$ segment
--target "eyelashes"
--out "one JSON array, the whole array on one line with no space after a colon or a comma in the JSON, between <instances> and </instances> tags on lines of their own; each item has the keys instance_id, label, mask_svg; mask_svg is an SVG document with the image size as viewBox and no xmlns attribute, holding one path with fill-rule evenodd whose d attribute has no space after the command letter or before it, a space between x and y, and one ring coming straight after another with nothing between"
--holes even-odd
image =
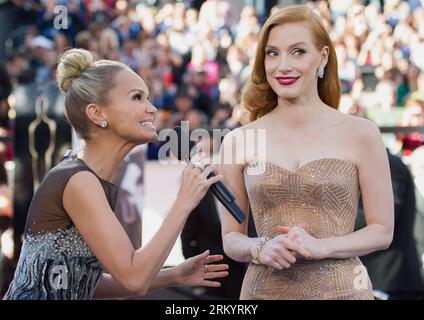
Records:
<instances>
[{"instance_id":1,"label":"eyelashes","mask_svg":"<svg viewBox=\"0 0 424 320\"><path fill-rule=\"evenodd\" d=\"M142 101L144 97L144 95L142 94L137 94L133 96L133 99L138 101ZM146 101L147 99L150 103L151 102L150 97L146 97Z\"/></svg>"},{"instance_id":2,"label":"eyelashes","mask_svg":"<svg viewBox=\"0 0 424 320\"><path fill-rule=\"evenodd\" d=\"M142 95L141 94L137 94L133 96L133 99L141 101L140 100L142 99Z\"/></svg>"},{"instance_id":3,"label":"eyelashes","mask_svg":"<svg viewBox=\"0 0 424 320\"><path fill-rule=\"evenodd\" d=\"M293 50L292 53L295 56L301 56L307 52L303 49L302 49L297 48ZM273 49L270 49L265 51L265 54L270 57L274 57L278 55L277 51Z\"/></svg>"},{"instance_id":4,"label":"eyelashes","mask_svg":"<svg viewBox=\"0 0 424 320\"><path fill-rule=\"evenodd\" d=\"M277 52L274 50L266 50L265 52L267 56L273 57L277 55Z\"/></svg>"},{"instance_id":5,"label":"eyelashes","mask_svg":"<svg viewBox=\"0 0 424 320\"><path fill-rule=\"evenodd\" d=\"M306 53L306 51L302 49L295 49L293 53L294 55L299 56L300 56Z\"/></svg>"}]
</instances>

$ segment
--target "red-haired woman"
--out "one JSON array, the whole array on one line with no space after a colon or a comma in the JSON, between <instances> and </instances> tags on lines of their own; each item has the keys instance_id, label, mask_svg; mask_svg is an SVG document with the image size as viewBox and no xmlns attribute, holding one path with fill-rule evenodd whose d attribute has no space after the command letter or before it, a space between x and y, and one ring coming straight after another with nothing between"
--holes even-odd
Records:
<instances>
[{"instance_id":1,"label":"red-haired woman","mask_svg":"<svg viewBox=\"0 0 424 320\"><path fill-rule=\"evenodd\" d=\"M238 261L251 262L244 280L241 299L373 299L372 287L367 274L358 257L389 246L393 236L393 196L387 155L377 127L369 121L343 114L337 110L340 97L340 88L336 55L329 36L318 16L306 6L291 6L279 10L266 21L260 34L256 57L250 80L244 90L242 98L244 107L249 110L251 122L231 132L224 140L222 148L221 169L225 182L233 192L239 205L247 213L250 205L258 234L257 238L246 237L247 223L239 225L228 213L222 214L224 248L227 255ZM363 197L367 226L353 233L360 190ZM264 150L254 158L256 149ZM250 136L262 138L257 141Z\"/></svg>"}]
</instances>

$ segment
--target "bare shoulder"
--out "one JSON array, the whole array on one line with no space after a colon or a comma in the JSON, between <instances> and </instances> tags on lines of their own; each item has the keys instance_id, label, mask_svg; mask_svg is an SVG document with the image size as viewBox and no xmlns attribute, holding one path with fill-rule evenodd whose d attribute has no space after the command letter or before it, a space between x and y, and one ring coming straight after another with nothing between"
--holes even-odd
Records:
<instances>
[{"instance_id":1,"label":"bare shoulder","mask_svg":"<svg viewBox=\"0 0 424 320\"><path fill-rule=\"evenodd\" d=\"M247 130L254 129L258 129L263 128L266 123L269 116L267 115L265 115L255 120L245 124L244 125L237 128L238 132L244 132Z\"/></svg>"},{"instance_id":2,"label":"bare shoulder","mask_svg":"<svg viewBox=\"0 0 424 320\"><path fill-rule=\"evenodd\" d=\"M233 138L244 138L249 130L254 130L263 129L265 124L266 124L265 120L265 116L253 121L248 123L242 126L236 128L232 130L227 134L226 134L222 143L226 145L231 144L235 147L234 145L236 141L237 140Z\"/></svg>"},{"instance_id":3,"label":"bare shoulder","mask_svg":"<svg viewBox=\"0 0 424 320\"><path fill-rule=\"evenodd\" d=\"M349 121L347 134L351 135L352 147L355 152L356 164L357 162L359 168L373 168L378 171L382 166L387 164L387 155L385 146L378 126L373 122L367 119L351 116L351 121Z\"/></svg>"},{"instance_id":4,"label":"bare shoulder","mask_svg":"<svg viewBox=\"0 0 424 320\"><path fill-rule=\"evenodd\" d=\"M96 185L101 186L99 179L91 172L87 170L82 170L72 175L72 176L69 180L68 184L71 185L75 185L84 184L88 183L92 185Z\"/></svg>"},{"instance_id":5,"label":"bare shoulder","mask_svg":"<svg viewBox=\"0 0 424 320\"><path fill-rule=\"evenodd\" d=\"M84 198L92 198L104 194L103 189L99 180L92 172L85 170L73 174L66 185L64 192L64 201L67 197L69 199L74 197L77 199ZM89 190L89 192L86 191Z\"/></svg>"},{"instance_id":6,"label":"bare shoulder","mask_svg":"<svg viewBox=\"0 0 424 320\"><path fill-rule=\"evenodd\" d=\"M263 120L259 119L234 129L225 135L221 147L221 165L230 164L233 168L237 167L241 172L247 164L250 163L255 156L255 145L260 137L258 137L258 130L264 129L264 124L260 124Z\"/></svg>"},{"instance_id":7,"label":"bare shoulder","mask_svg":"<svg viewBox=\"0 0 424 320\"><path fill-rule=\"evenodd\" d=\"M94 218L103 216L105 212L111 210L109 205L103 188L98 178L90 171L79 171L70 178L65 188L63 195L63 205L67 213L74 223L87 221L88 217Z\"/></svg>"},{"instance_id":8,"label":"bare shoulder","mask_svg":"<svg viewBox=\"0 0 424 320\"><path fill-rule=\"evenodd\" d=\"M359 135L364 134L368 134L379 131L377 126L371 121L362 117L347 114L340 112L340 111L330 107L326 108L327 114L327 118L331 118L336 127L340 127L345 130L351 134Z\"/></svg>"},{"instance_id":9,"label":"bare shoulder","mask_svg":"<svg viewBox=\"0 0 424 320\"><path fill-rule=\"evenodd\" d=\"M380 131L377 125L373 122L367 119L360 117L348 115L343 115L348 118L347 124L347 129L349 133L357 139L366 139L367 141L372 140L377 138L380 139ZM366 141L361 141L364 142Z\"/></svg>"},{"instance_id":10,"label":"bare shoulder","mask_svg":"<svg viewBox=\"0 0 424 320\"><path fill-rule=\"evenodd\" d=\"M241 126L232 130L226 134L225 135L222 141L221 147L221 151L224 150L226 150L228 148L234 149L236 147L235 142L237 137L241 137L244 133L244 131Z\"/></svg>"}]
</instances>

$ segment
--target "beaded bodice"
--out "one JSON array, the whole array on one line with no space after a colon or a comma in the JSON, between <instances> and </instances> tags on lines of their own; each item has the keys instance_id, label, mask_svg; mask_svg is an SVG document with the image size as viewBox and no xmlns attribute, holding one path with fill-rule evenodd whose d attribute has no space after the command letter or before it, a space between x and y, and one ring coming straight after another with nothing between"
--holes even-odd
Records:
<instances>
[{"instance_id":1,"label":"beaded bodice","mask_svg":"<svg viewBox=\"0 0 424 320\"><path fill-rule=\"evenodd\" d=\"M359 193L358 170L353 162L332 158L323 158L306 163L293 172L270 162L254 162L247 165L244 171L245 184L258 236L263 237L273 237L278 234L277 226L291 226L306 223L310 234L316 238L339 237L353 232L357 211ZM261 265L250 265L243 284L241 298L246 299L372 299L371 283L366 275L365 282L355 278L364 270L359 258L345 259L306 260L301 258L288 269L278 270ZM363 283L362 287L357 283Z\"/></svg>"}]
</instances>

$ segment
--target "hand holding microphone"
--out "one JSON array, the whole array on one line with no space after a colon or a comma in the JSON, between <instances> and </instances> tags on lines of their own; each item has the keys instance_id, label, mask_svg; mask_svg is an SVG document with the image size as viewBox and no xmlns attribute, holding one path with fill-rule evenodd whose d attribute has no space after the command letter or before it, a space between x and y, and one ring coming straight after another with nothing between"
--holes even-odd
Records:
<instances>
[{"instance_id":1,"label":"hand holding microphone","mask_svg":"<svg viewBox=\"0 0 424 320\"><path fill-rule=\"evenodd\" d=\"M193 158L186 166L183 171L180 188L177 195L177 199L179 199L180 203L184 203L190 211L195 208L205 195L208 189L214 184L222 180L222 175L216 175L218 172L216 167L209 165L205 167L201 161L206 157L203 156L197 153Z\"/></svg>"},{"instance_id":2,"label":"hand holding microphone","mask_svg":"<svg viewBox=\"0 0 424 320\"><path fill-rule=\"evenodd\" d=\"M234 218L238 223L242 223L245 219L245 215L235 201L234 197L228 189L220 180L222 180L222 177L217 180L212 180L215 176L216 169L212 166L211 169L202 162L202 158L195 156L190 160L189 158L190 152L185 157L185 153L182 152L183 138L188 138L189 136L188 130L181 127L174 127L173 132L177 134L178 140L178 148L176 148L174 156L175 156L180 160L190 161L193 166L197 166L198 170L201 171L204 169L202 177L208 178L208 181L215 181L208 185L208 189L210 186L210 189L215 196ZM189 140L189 151L195 149L194 148L194 142ZM207 188L203 195L203 197L207 190ZM199 201L202 199L200 197Z\"/></svg>"}]
</instances>

